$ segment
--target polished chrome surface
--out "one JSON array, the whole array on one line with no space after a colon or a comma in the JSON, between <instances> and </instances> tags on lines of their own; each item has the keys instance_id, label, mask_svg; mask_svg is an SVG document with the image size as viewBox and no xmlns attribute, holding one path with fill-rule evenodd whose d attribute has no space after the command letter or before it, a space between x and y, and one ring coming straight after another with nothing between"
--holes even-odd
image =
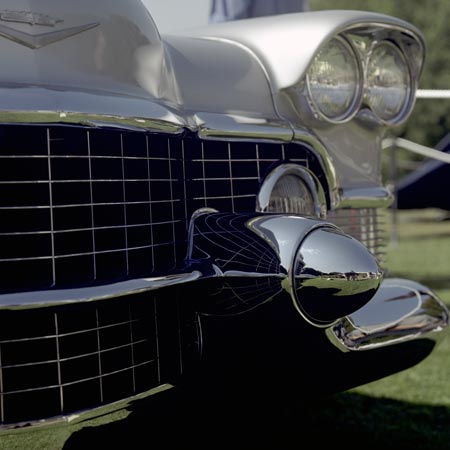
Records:
<instances>
[{"instance_id":1,"label":"polished chrome surface","mask_svg":"<svg viewBox=\"0 0 450 450\"><path fill-rule=\"evenodd\" d=\"M256 116L232 114L199 113L195 115L195 120L198 127L198 135L204 139L219 139L243 141L276 142L283 142L288 143L292 141L293 132L289 125L285 122L280 120L265 118Z\"/></svg>"},{"instance_id":2,"label":"polished chrome surface","mask_svg":"<svg viewBox=\"0 0 450 450\"><path fill-rule=\"evenodd\" d=\"M345 233L360 241L371 253L377 257L380 265L384 266L386 262L386 246L389 241L387 234L386 222L387 218L382 215L382 211L378 208L345 208L329 211L327 220L338 226Z\"/></svg>"},{"instance_id":3,"label":"polished chrome surface","mask_svg":"<svg viewBox=\"0 0 450 450\"><path fill-rule=\"evenodd\" d=\"M203 267L204 274L209 264L210 277L216 277L216 290L212 289L202 311L213 315L238 314L248 311L265 303L284 293L289 295L298 311L307 322L316 326L326 326L341 317L356 310L371 299L380 285L383 276L373 255L358 241L344 234L335 226L329 223L299 216L274 214L257 214L252 216L248 214L210 213L199 214L191 224L189 252L187 258L192 267Z\"/></svg>"},{"instance_id":4,"label":"polished chrome surface","mask_svg":"<svg viewBox=\"0 0 450 450\"><path fill-rule=\"evenodd\" d=\"M84 421L90 420L131 407L135 401L144 399L149 397L166 391L174 388L174 386L168 383L165 383L157 387L151 389L146 392L126 398L126 399L112 403L108 405L82 411L73 414L33 421L27 421L19 423L0 425L0 433L21 433L29 431L31 426L34 429L44 429L47 427L60 426L66 424L75 424Z\"/></svg>"},{"instance_id":5,"label":"polished chrome surface","mask_svg":"<svg viewBox=\"0 0 450 450\"><path fill-rule=\"evenodd\" d=\"M343 349L376 347L380 341L394 341L387 325L402 328L424 318L434 334L448 325L448 314L427 290L404 281L377 294L382 275L371 252L331 223L292 215L254 213L258 190L265 175L281 164L302 164L301 177L317 191L319 209L324 207L321 188L331 210L341 207L364 208L385 205L389 200L381 187L380 152L384 129L363 111L341 127L304 116L295 103L293 87L302 82L312 60L324 44L336 35L346 35L364 55L370 40L392 39L407 53L415 83L422 69L424 48L421 32L406 22L379 14L351 11L302 13L211 27L162 37L141 0L98 0L1 0L0 50L2 55L0 122L16 127L14 139L2 136L0 196L3 291L0 297L0 394L0 414L2 423L36 424L36 416L71 420L74 413L164 385L161 340L167 338L168 378L177 377L185 371L181 325L198 323L198 312L214 315L241 315L271 300L270 307L281 297L301 329L325 328L333 343ZM388 337L364 315L401 294L406 285L406 308L391 310L382 318ZM203 335L192 332L188 352L199 353ZM111 133L115 139L96 142L91 139L95 133ZM138 362L138 348L143 342L149 349ZM28 141L40 126L40 140ZM179 312L185 306L192 315L187 319ZM259 207L263 210L266 185L262 190ZM26 406L18 409L13 399Z\"/></svg>"},{"instance_id":6,"label":"polished chrome surface","mask_svg":"<svg viewBox=\"0 0 450 450\"><path fill-rule=\"evenodd\" d=\"M351 188L343 190L338 205L340 209L348 208L352 209L369 208L387 208L392 205L394 198L393 192L384 186L373 186L367 187Z\"/></svg>"},{"instance_id":7,"label":"polished chrome surface","mask_svg":"<svg viewBox=\"0 0 450 450\"><path fill-rule=\"evenodd\" d=\"M191 282L198 279L203 275L198 271L194 271L190 273L169 275L151 278L135 279L96 286L51 290L38 290L34 291L0 294L0 310L16 310L33 309L58 305L89 302L104 300L140 293Z\"/></svg>"},{"instance_id":8,"label":"polished chrome surface","mask_svg":"<svg viewBox=\"0 0 450 450\"><path fill-rule=\"evenodd\" d=\"M383 278L382 272L375 258L359 241L332 228L322 227L309 233L300 245L292 270L293 289L297 305L302 314L315 323L330 323L343 315L351 313L364 304L370 301L378 289Z\"/></svg>"},{"instance_id":9,"label":"polished chrome surface","mask_svg":"<svg viewBox=\"0 0 450 450\"><path fill-rule=\"evenodd\" d=\"M292 215L268 214L257 217L248 221L247 227L269 244L271 248L275 250L284 273L288 276L292 271L298 250L302 242L313 230L329 226L337 230L337 227L317 219L313 219Z\"/></svg>"},{"instance_id":10,"label":"polished chrome surface","mask_svg":"<svg viewBox=\"0 0 450 450\"><path fill-rule=\"evenodd\" d=\"M336 118L328 117L319 111L312 100L308 80L309 74L314 68L314 59L306 74L306 80L299 80L293 87L289 88L296 111L302 122L315 126L314 121L322 121L330 123L343 123L357 115L359 120L365 121L378 125L391 125L403 123L409 116L415 103L415 94L422 69L424 57L424 46L419 36L411 37L408 42L405 34L400 33L399 30L385 29L378 23L378 29L361 25L359 29L349 29L338 34L328 42L340 38L343 42L347 42L354 53L359 70L358 82L359 86L359 93L355 93L353 108L350 108L348 117L346 114ZM388 119L381 117L374 104L371 104L371 98L368 94L370 87L368 77L367 68L374 51L381 45L380 38L383 43L388 41L383 33L388 33L390 44L398 53L405 65L404 69L407 80L405 87L407 94L407 99L395 117ZM326 47L326 43L320 47L316 57ZM385 95L389 98L389 91Z\"/></svg>"},{"instance_id":11,"label":"polished chrome surface","mask_svg":"<svg viewBox=\"0 0 450 450\"><path fill-rule=\"evenodd\" d=\"M282 164L270 172L265 178L259 191L257 200L256 211L261 212L268 212L269 205L271 200L271 196L275 186L284 176L293 176L297 178L306 186L308 193L312 196L312 200L314 204L314 211L312 215L318 218L322 219L326 218L327 205L324 191L322 186L316 176L309 169L293 164ZM295 213L298 211L271 211L269 212L288 213Z\"/></svg>"},{"instance_id":12,"label":"polished chrome surface","mask_svg":"<svg viewBox=\"0 0 450 450\"><path fill-rule=\"evenodd\" d=\"M95 128L119 127L125 130L157 131L170 134L181 134L186 127L186 123L175 111L160 104L146 99L139 99L123 96L90 91L67 90L63 91L35 86L13 88L0 87L0 94L3 100L0 110L0 123L35 124L50 124L55 123L79 125Z\"/></svg>"},{"instance_id":13,"label":"polished chrome surface","mask_svg":"<svg viewBox=\"0 0 450 450\"><path fill-rule=\"evenodd\" d=\"M0 20L3 21L8 22L27 23L31 25L41 25L49 27L54 27L58 23L63 22L63 19L30 11L12 10L0 10Z\"/></svg>"},{"instance_id":14,"label":"polished chrome surface","mask_svg":"<svg viewBox=\"0 0 450 450\"><path fill-rule=\"evenodd\" d=\"M160 111L155 111L155 118L151 119L146 119L138 117L128 117L97 114L67 112L35 111L10 111L0 111L1 122L7 124L50 124L48 123L61 124L78 125L93 128L119 128L123 130L138 131L154 131L171 134L179 134L183 132L183 126L177 121L176 117L167 111L159 118L157 116Z\"/></svg>"},{"instance_id":15,"label":"polished chrome surface","mask_svg":"<svg viewBox=\"0 0 450 450\"><path fill-rule=\"evenodd\" d=\"M329 186L338 189L333 191L334 197L333 209L340 207L341 201L356 190L367 189L367 195L372 189L374 194L379 194L384 185L381 175L381 147L382 135L386 131L381 127L371 127L355 118L354 120L338 125L330 127L322 126L313 126L312 132L326 150L327 158L332 161L332 169L335 175L331 180L336 182Z\"/></svg>"},{"instance_id":16,"label":"polished chrome surface","mask_svg":"<svg viewBox=\"0 0 450 450\"><path fill-rule=\"evenodd\" d=\"M56 31L45 31L40 34L31 34L17 30L7 26L0 24L0 35L17 43L32 49L38 49L86 31L99 26L99 22L95 22L73 27L63 29Z\"/></svg>"},{"instance_id":17,"label":"polished chrome surface","mask_svg":"<svg viewBox=\"0 0 450 450\"><path fill-rule=\"evenodd\" d=\"M393 203L394 199L393 193L383 185L380 176L381 153L379 147L381 141L375 132L364 130L353 124L341 124L344 130L340 132L329 133L322 130L327 146L311 133L299 128L294 129L294 142L309 144L317 155L326 174L331 211L344 208L387 208ZM352 135L354 142L349 145L347 135ZM341 142L347 143L341 146Z\"/></svg>"},{"instance_id":18,"label":"polished chrome surface","mask_svg":"<svg viewBox=\"0 0 450 450\"><path fill-rule=\"evenodd\" d=\"M4 8L13 11L34 11L60 19L51 30L61 27L75 27L79 25L79 11L88 10L86 21L100 25L70 39L47 46L30 58L28 51L5 39L1 41L3 59L12 62L3 68L0 80L5 88L1 89L2 102L0 118L11 121L82 123L98 126L120 126L178 133L187 128L207 139L283 141L290 142L297 139L292 130L304 127L292 109L292 100L284 89L301 79L314 55L330 36L345 32L361 38L376 38L377 33L386 33L396 39L402 35L404 47L416 52L415 77L420 73L421 42L420 33L410 25L391 17L354 11L325 12L319 11L248 21L245 34L236 24L224 24L161 37L150 15L139 1L108 3L105 15L104 0L93 5L85 0L75 3L64 0L55 5L49 0L37 2L4 0ZM330 138L310 126L301 137L309 136L328 176L332 209L337 205L340 193L351 187L355 172L363 172L367 169L361 164L352 165L351 160L357 158L366 161L379 158L378 131L369 136L366 127L361 144L334 134ZM18 31L29 33L33 30L31 24L10 22ZM278 52L293 40L309 44L290 47L291 52ZM49 27L36 23L36 35ZM370 173L369 180L377 185L381 181ZM273 31L269 40L266 36L268 25ZM123 35L128 37L123 42L117 38ZM375 142L368 149L368 142ZM210 64L212 56L216 64Z\"/></svg>"},{"instance_id":19,"label":"polished chrome surface","mask_svg":"<svg viewBox=\"0 0 450 450\"><path fill-rule=\"evenodd\" d=\"M320 163L311 148L303 145L271 142L202 140L187 131L179 134L163 133L109 126L100 127L18 123L1 125L0 176L0 209L2 216L0 227L0 270L4 275L0 291L6 293L39 290L59 290L75 285L89 286L110 283L116 279L153 278L163 275L186 273L184 262L188 223L192 214L200 208L228 211L254 211L262 177L274 167L285 162L302 167L324 180ZM19 275L26 272L30 274L25 280Z\"/></svg>"},{"instance_id":20,"label":"polished chrome surface","mask_svg":"<svg viewBox=\"0 0 450 450\"><path fill-rule=\"evenodd\" d=\"M333 343L345 351L361 351L373 349L421 338L425 338L439 341L443 335L442 331L448 328L449 322L449 311L445 305L434 292L425 286L412 280L393 278L389 278L384 280L380 288L371 301L360 309L343 318L329 329L328 335Z\"/></svg>"},{"instance_id":21,"label":"polished chrome surface","mask_svg":"<svg viewBox=\"0 0 450 450\"><path fill-rule=\"evenodd\" d=\"M339 177L332 157L327 149L323 144L312 132L307 130L306 128L294 127L294 133L293 142L301 144L301 143L306 144L311 146L320 161L322 169L323 169L326 175L328 195L329 197L329 209L333 209L337 207L341 201L342 191L342 184L347 182L339 176Z\"/></svg>"}]
</instances>

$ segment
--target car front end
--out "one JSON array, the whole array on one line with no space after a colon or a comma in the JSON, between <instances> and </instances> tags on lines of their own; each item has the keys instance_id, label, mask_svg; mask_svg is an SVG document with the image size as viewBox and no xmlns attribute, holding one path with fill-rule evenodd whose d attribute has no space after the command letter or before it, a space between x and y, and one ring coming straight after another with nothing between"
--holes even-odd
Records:
<instances>
[{"instance_id":1,"label":"car front end","mask_svg":"<svg viewBox=\"0 0 450 450\"><path fill-rule=\"evenodd\" d=\"M426 52L420 32L408 23L384 15L353 11L331 11L293 14L214 25L184 33L161 36L141 1L115 2L1 0L0 5L0 45L4 62L0 71L0 274L0 426L4 431L70 420L103 407L122 407L132 399L159 392L188 380L213 381L226 375L243 385L257 374L268 389L282 379L294 379L303 394L335 392L372 381L410 367L425 359L447 332L448 309L433 291L415 281L389 278L383 257L386 240L382 225L383 210L394 200L381 178L381 143L389 127L403 123L411 112Z\"/></svg>"}]
</instances>

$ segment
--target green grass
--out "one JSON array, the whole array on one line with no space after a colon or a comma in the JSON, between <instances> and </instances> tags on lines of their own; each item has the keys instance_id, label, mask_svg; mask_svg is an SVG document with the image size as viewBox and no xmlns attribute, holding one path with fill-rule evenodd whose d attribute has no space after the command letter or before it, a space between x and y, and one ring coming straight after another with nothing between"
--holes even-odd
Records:
<instances>
[{"instance_id":1,"label":"green grass","mask_svg":"<svg viewBox=\"0 0 450 450\"><path fill-rule=\"evenodd\" d=\"M393 448L406 448L410 446L416 449L450 449L450 338L448 334L431 355L415 367L383 379L357 388L340 395L339 400L355 402L361 428L368 438L372 431L376 436L375 441ZM386 215L392 239L388 249L388 268L391 276L409 278L423 283L433 289L446 304L450 307L450 224L449 215L439 210L431 210L402 211L394 216L390 213ZM367 415L361 410L371 404L371 410ZM374 426L382 435L375 434Z\"/></svg>"},{"instance_id":2,"label":"green grass","mask_svg":"<svg viewBox=\"0 0 450 450\"><path fill-rule=\"evenodd\" d=\"M372 449L450 449L450 335L447 335L431 355L415 367L385 378L333 396L305 404L293 398L286 403L271 402L265 405L262 397L254 403L245 400L225 406L212 398L202 399L185 396L175 390L167 391L150 398L133 403L126 410L86 422L83 429L80 424L62 426L50 432L44 429L23 433L17 433L0 437L0 450L68 450L90 448L96 440L102 443L101 448L152 449L174 448L179 449L263 449L278 450L344 446ZM430 287L450 306L450 220L444 220L445 214L438 210L400 212L397 217L397 226L392 229L393 218L389 212L385 218L395 239L388 246L387 265L391 276L410 278L422 282ZM346 369L330 367L330 378L335 370ZM314 444L305 444L311 438Z\"/></svg>"}]
</instances>

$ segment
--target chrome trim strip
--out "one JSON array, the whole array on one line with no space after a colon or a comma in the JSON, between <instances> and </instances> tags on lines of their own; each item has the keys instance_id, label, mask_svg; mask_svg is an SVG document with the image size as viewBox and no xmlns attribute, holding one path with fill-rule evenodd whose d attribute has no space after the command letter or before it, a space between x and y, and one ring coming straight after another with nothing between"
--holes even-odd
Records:
<instances>
[{"instance_id":1,"label":"chrome trim strip","mask_svg":"<svg viewBox=\"0 0 450 450\"><path fill-rule=\"evenodd\" d=\"M101 300L145 292L198 280L203 275L198 271L193 271L189 273L171 275L160 277L136 279L105 285L74 289L45 290L41 291L21 292L0 295L0 309L21 309L47 307L57 305Z\"/></svg>"},{"instance_id":2,"label":"chrome trim strip","mask_svg":"<svg viewBox=\"0 0 450 450\"><path fill-rule=\"evenodd\" d=\"M203 139L251 141L256 139L260 142L273 142L296 143L305 144L312 148L319 160L329 185L328 186L331 209L335 208L340 202L341 198L340 194L342 190L338 184L336 170L333 162L326 148L310 133L303 129L296 128L292 129L283 122L274 120L272 121L259 118L253 118L228 114L201 113L196 115L196 121L198 125L198 136Z\"/></svg>"},{"instance_id":3,"label":"chrome trim strip","mask_svg":"<svg viewBox=\"0 0 450 450\"><path fill-rule=\"evenodd\" d=\"M260 117L256 118L231 114L197 113L195 118L198 128L199 137L205 139L214 139L248 141L253 141L257 139L261 142L291 142L293 135L292 130L286 123L279 120L272 120Z\"/></svg>"},{"instance_id":4,"label":"chrome trim strip","mask_svg":"<svg viewBox=\"0 0 450 450\"><path fill-rule=\"evenodd\" d=\"M174 386L170 384L166 383L151 389L143 393L106 405L91 409L85 410L65 416L59 416L51 418L34 421L30 421L19 423L14 423L10 425L0 425L0 435L6 432L9 434L27 432L31 429L34 430L47 427L76 424L77 422L84 421L93 420L98 417L113 413L120 410L128 408L133 402L144 399L156 394L172 389Z\"/></svg>"},{"instance_id":5,"label":"chrome trim strip","mask_svg":"<svg viewBox=\"0 0 450 450\"><path fill-rule=\"evenodd\" d=\"M223 272L216 266L217 272L220 276L224 277L237 278L278 278L282 280L286 278L286 274L276 273L259 273L255 271L253 272L248 272L236 270L230 270Z\"/></svg>"},{"instance_id":6,"label":"chrome trim strip","mask_svg":"<svg viewBox=\"0 0 450 450\"><path fill-rule=\"evenodd\" d=\"M382 186L376 186L368 188L344 189L341 194L340 199L335 209L346 208L352 208L356 209L361 208L386 208L392 205L394 198L393 193L388 189Z\"/></svg>"},{"instance_id":7,"label":"chrome trim strip","mask_svg":"<svg viewBox=\"0 0 450 450\"><path fill-rule=\"evenodd\" d=\"M15 124L44 124L59 123L84 126L96 128L113 127L135 131L157 131L172 134L179 134L184 131L184 127L181 123L171 122L162 118L148 119L140 117L127 117L116 115L112 115L88 113L64 111L32 111L25 110L21 111L0 111L0 123Z\"/></svg>"},{"instance_id":8,"label":"chrome trim strip","mask_svg":"<svg viewBox=\"0 0 450 450\"><path fill-rule=\"evenodd\" d=\"M312 135L304 130L295 129L294 139L299 142L310 145L316 153L322 163L322 167L326 174L326 178L329 184L330 209L351 208L386 208L392 205L394 198L393 193L384 186L375 186L367 188L343 188L338 181L336 170L333 161L325 147Z\"/></svg>"},{"instance_id":9,"label":"chrome trim strip","mask_svg":"<svg viewBox=\"0 0 450 450\"><path fill-rule=\"evenodd\" d=\"M334 164L330 155L326 148L317 138L307 131L303 129L295 128L294 131L294 142L310 145L318 157L325 174L328 185L328 192L330 200L330 209L336 208L340 201L340 194L341 190L338 182L337 173Z\"/></svg>"},{"instance_id":10,"label":"chrome trim strip","mask_svg":"<svg viewBox=\"0 0 450 450\"><path fill-rule=\"evenodd\" d=\"M433 291L417 282L405 279L391 278L383 281L378 291L370 302L354 313L350 314L328 329L327 334L331 342L343 352L369 350L422 338L427 338L437 342L444 336L442 332L448 330L450 313L445 305ZM381 316L383 321L378 321Z\"/></svg>"},{"instance_id":11,"label":"chrome trim strip","mask_svg":"<svg viewBox=\"0 0 450 450\"><path fill-rule=\"evenodd\" d=\"M335 167L331 157L326 149L317 138L307 131L296 128L292 137L287 128L282 128L283 125L277 122L270 122L262 120L260 124L253 123L251 118L240 118L241 122L237 122L237 116L216 114L196 115L199 120L199 137L205 139L251 141L257 139L261 142L288 142L305 144L311 147L318 158L325 173L328 184L328 190L330 201L330 209L347 208L385 208L390 206L394 200L393 193L383 186L374 186L370 188L344 188L339 184Z\"/></svg>"}]
</instances>

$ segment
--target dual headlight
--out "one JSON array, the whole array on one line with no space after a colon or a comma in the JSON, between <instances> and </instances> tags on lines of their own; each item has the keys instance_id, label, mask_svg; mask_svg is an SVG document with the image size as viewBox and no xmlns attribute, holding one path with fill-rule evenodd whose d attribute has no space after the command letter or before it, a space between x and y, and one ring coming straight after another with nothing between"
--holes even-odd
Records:
<instances>
[{"instance_id":1,"label":"dual headlight","mask_svg":"<svg viewBox=\"0 0 450 450\"><path fill-rule=\"evenodd\" d=\"M398 123L405 119L413 104L413 93L410 69L405 55L397 45L387 40L379 42L372 46L363 58L360 54L348 40L340 36L332 39L317 53L307 73L306 80L306 87L309 103L316 115L321 118L334 123L343 122L351 119L356 115L363 105L369 108L376 117L384 123Z\"/></svg>"}]
</instances>

